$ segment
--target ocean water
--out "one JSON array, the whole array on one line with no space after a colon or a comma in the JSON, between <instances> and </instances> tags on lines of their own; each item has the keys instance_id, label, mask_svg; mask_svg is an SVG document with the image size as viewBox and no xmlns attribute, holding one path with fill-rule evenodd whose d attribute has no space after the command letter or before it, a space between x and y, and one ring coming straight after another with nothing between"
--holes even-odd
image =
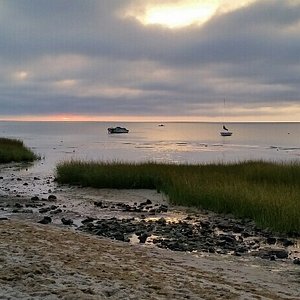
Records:
<instances>
[{"instance_id":1,"label":"ocean water","mask_svg":"<svg viewBox=\"0 0 300 300\"><path fill-rule=\"evenodd\" d=\"M36 162L32 168L42 173L53 173L58 162L75 159L88 160L136 162L149 161L196 164L197 163L211 163L216 162L220 163L236 162L248 160L283 161L300 161L300 123L233 123L227 125L234 134L230 137L224 137L220 136L221 125L217 123L165 123L163 127L156 123L126 123L94 122L0 122L0 136L21 139L25 144L42 157L40 161ZM123 126L129 129L129 134L107 134L107 128L112 126Z\"/></svg>"}]
</instances>

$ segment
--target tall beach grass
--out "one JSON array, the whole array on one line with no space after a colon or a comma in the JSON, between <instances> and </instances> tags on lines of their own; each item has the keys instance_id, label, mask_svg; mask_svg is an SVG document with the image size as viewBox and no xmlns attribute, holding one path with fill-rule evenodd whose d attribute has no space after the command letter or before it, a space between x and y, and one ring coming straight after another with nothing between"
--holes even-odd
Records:
<instances>
[{"instance_id":1,"label":"tall beach grass","mask_svg":"<svg viewBox=\"0 0 300 300\"><path fill-rule=\"evenodd\" d=\"M35 154L28 148L24 145L22 141L14 139L4 138L0 138L0 163L19 162L30 162L35 160L39 157Z\"/></svg>"},{"instance_id":2,"label":"tall beach grass","mask_svg":"<svg viewBox=\"0 0 300 300\"><path fill-rule=\"evenodd\" d=\"M284 164L253 161L231 164L183 165L152 163L88 162L74 161L60 163L57 167L57 181L63 183L76 184L98 188L137 189L143 188L156 189L165 193L173 204L203 208L222 213L229 213L241 218L251 218L261 227L284 233L293 233L300 234L300 163L294 163Z\"/></svg>"}]
</instances>

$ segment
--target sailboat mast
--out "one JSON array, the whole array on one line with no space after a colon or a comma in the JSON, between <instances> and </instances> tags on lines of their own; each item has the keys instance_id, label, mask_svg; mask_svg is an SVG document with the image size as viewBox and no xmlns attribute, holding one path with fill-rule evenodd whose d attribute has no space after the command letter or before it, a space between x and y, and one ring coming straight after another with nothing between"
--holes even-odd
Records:
<instances>
[{"instance_id":1,"label":"sailboat mast","mask_svg":"<svg viewBox=\"0 0 300 300\"><path fill-rule=\"evenodd\" d=\"M225 125L225 97L223 100L224 104L223 111L223 123L222 127L223 131L220 132L221 136L231 136L232 134Z\"/></svg>"}]
</instances>

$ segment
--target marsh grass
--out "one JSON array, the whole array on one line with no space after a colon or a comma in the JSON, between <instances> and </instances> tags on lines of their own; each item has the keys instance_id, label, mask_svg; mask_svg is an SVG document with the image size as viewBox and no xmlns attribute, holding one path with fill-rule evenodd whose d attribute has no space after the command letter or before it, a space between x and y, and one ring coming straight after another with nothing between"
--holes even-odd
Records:
<instances>
[{"instance_id":1,"label":"marsh grass","mask_svg":"<svg viewBox=\"0 0 300 300\"><path fill-rule=\"evenodd\" d=\"M116 188L120 189L143 188L156 189L165 193L173 204L203 208L222 213L229 213L241 218L250 218L263 228L269 228L275 231L300 234L300 164L296 163L285 164L281 163L272 163L253 161L231 164L185 165L150 163L90 162L72 161L62 163L57 166L57 180L62 183L76 184L98 188Z\"/></svg>"},{"instance_id":2,"label":"marsh grass","mask_svg":"<svg viewBox=\"0 0 300 300\"><path fill-rule=\"evenodd\" d=\"M39 157L33 153L30 149L25 146L24 145L22 141L14 139L2 138L0 138L0 163L19 162L30 162L35 160Z\"/></svg>"}]
</instances>

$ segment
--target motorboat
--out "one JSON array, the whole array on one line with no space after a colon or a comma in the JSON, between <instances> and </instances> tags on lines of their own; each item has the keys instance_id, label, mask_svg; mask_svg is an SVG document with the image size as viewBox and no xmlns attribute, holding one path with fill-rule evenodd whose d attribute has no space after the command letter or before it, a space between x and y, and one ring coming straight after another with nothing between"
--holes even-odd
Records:
<instances>
[{"instance_id":1,"label":"motorboat","mask_svg":"<svg viewBox=\"0 0 300 300\"><path fill-rule=\"evenodd\" d=\"M116 126L118 127L112 127L108 128L108 132L109 134L113 134L128 133L129 131L129 130L123 127Z\"/></svg>"}]
</instances>

